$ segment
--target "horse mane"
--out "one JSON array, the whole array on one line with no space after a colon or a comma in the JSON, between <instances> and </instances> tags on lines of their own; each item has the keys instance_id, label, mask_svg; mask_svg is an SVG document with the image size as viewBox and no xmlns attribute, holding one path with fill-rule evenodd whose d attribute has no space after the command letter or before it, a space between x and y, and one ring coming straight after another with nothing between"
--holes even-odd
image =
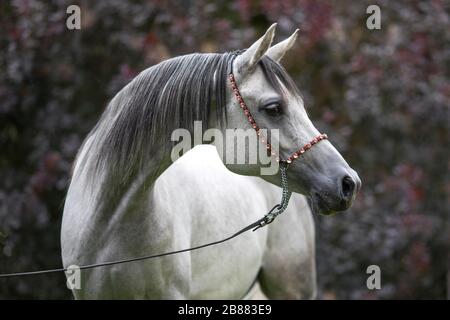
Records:
<instances>
[{"instance_id":1,"label":"horse mane","mask_svg":"<svg viewBox=\"0 0 450 320\"><path fill-rule=\"evenodd\" d=\"M155 153L155 148L172 147L171 135L174 129L184 128L192 132L194 121L200 120L206 124L210 118L211 111L215 110L217 122L221 124L226 123L226 91L229 68L235 55L231 53L217 53L203 54L195 53L166 60L143 71L137 76L112 99L95 127L91 131L80 149L88 148L85 152L90 156L79 159L81 167L89 164L89 177L98 177L99 172L106 172L106 179L103 183L113 189L125 187L139 170L143 169L145 165ZM259 62L267 81L280 93L284 92L281 83L289 91L298 92L297 88L282 66L265 55Z\"/></svg>"}]
</instances>

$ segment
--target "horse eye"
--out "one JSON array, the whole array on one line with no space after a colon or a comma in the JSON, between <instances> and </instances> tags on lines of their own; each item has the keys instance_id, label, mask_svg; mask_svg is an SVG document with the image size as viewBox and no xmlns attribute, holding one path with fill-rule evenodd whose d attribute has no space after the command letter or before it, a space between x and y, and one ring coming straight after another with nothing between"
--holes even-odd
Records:
<instances>
[{"instance_id":1,"label":"horse eye","mask_svg":"<svg viewBox=\"0 0 450 320\"><path fill-rule=\"evenodd\" d=\"M264 111L270 116L277 116L281 114L282 112L281 106L277 103L273 103L269 105L267 105L264 109Z\"/></svg>"}]
</instances>

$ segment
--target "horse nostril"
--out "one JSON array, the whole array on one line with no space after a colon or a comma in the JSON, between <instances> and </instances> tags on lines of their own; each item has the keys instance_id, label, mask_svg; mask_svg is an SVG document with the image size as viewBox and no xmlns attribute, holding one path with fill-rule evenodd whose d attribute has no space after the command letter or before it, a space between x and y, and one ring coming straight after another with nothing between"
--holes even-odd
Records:
<instances>
[{"instance_id":1,"label":"horse nostril","mask_svg":"<svg viewBox=\"0 0 450 320\"><path fill-rule=\"evenodd\" d=\"M355 183L353 179L349 176L345 176L342 181L342 192L345 199L348 199L352 197L355 189L356 184Z\"/></svg>"}]
</instances>

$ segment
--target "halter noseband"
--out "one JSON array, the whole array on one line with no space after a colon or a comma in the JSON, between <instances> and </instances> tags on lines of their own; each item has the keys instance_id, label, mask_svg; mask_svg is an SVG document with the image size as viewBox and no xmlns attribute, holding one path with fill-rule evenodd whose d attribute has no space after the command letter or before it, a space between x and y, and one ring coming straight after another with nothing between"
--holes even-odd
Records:
<instances>
[{"instance_id":1,"label":"halter noseband","mask_svg":"<svg viewBox=\"0 0 450 320\"><path fill-rule=\"evenodd\" d=\"M287 176L286 172L290 164L301 156L319 142L323 140L328 139L327 135L323 133L314 138L299 149L291 154L289 157L284 160L273 150L271 144L266 137L263 136L260 129L245 102L237 86L233 72L233 64L235 57L243 51L239 51L232 53L234 57L230 62L228 78L234 95L249 123L256 133L261 143L265 144L268 153L275 157L276 161L280 163L281 183L283 189L281 202L272 208L260 221L258 225L254 230L264 226L270 223L287 208L292 192L288 190Z\"/></svg>"}]
</instances>

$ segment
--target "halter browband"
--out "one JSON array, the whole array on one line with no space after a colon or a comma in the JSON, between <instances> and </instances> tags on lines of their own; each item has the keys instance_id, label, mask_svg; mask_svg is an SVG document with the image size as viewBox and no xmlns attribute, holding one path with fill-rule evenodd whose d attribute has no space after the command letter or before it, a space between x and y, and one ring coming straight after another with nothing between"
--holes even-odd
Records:
<instances>
[{"instance_id":1,"label":"halter browband","mask_svg":"<svg viewBox=\"0 0 450 320\"><path fill-rule=\"evenodd\" d=\"M276 161L281 163L285 163L288 165L298 158L320 141L327 139L329 137L325 134L321 134L314 138L298 150L294 152L285 160L281 159L281 157L272 150L271 144L267 140L261 133L261 129L257 124L245 102L237 86L234 76L232 72L230 72L228 77L231 84L232 89L236 99L244 113L248 121L252 127L255 131L261 142L266 145L266 149L271 155L275 157Z\"/></svg>"}]
</instances>

